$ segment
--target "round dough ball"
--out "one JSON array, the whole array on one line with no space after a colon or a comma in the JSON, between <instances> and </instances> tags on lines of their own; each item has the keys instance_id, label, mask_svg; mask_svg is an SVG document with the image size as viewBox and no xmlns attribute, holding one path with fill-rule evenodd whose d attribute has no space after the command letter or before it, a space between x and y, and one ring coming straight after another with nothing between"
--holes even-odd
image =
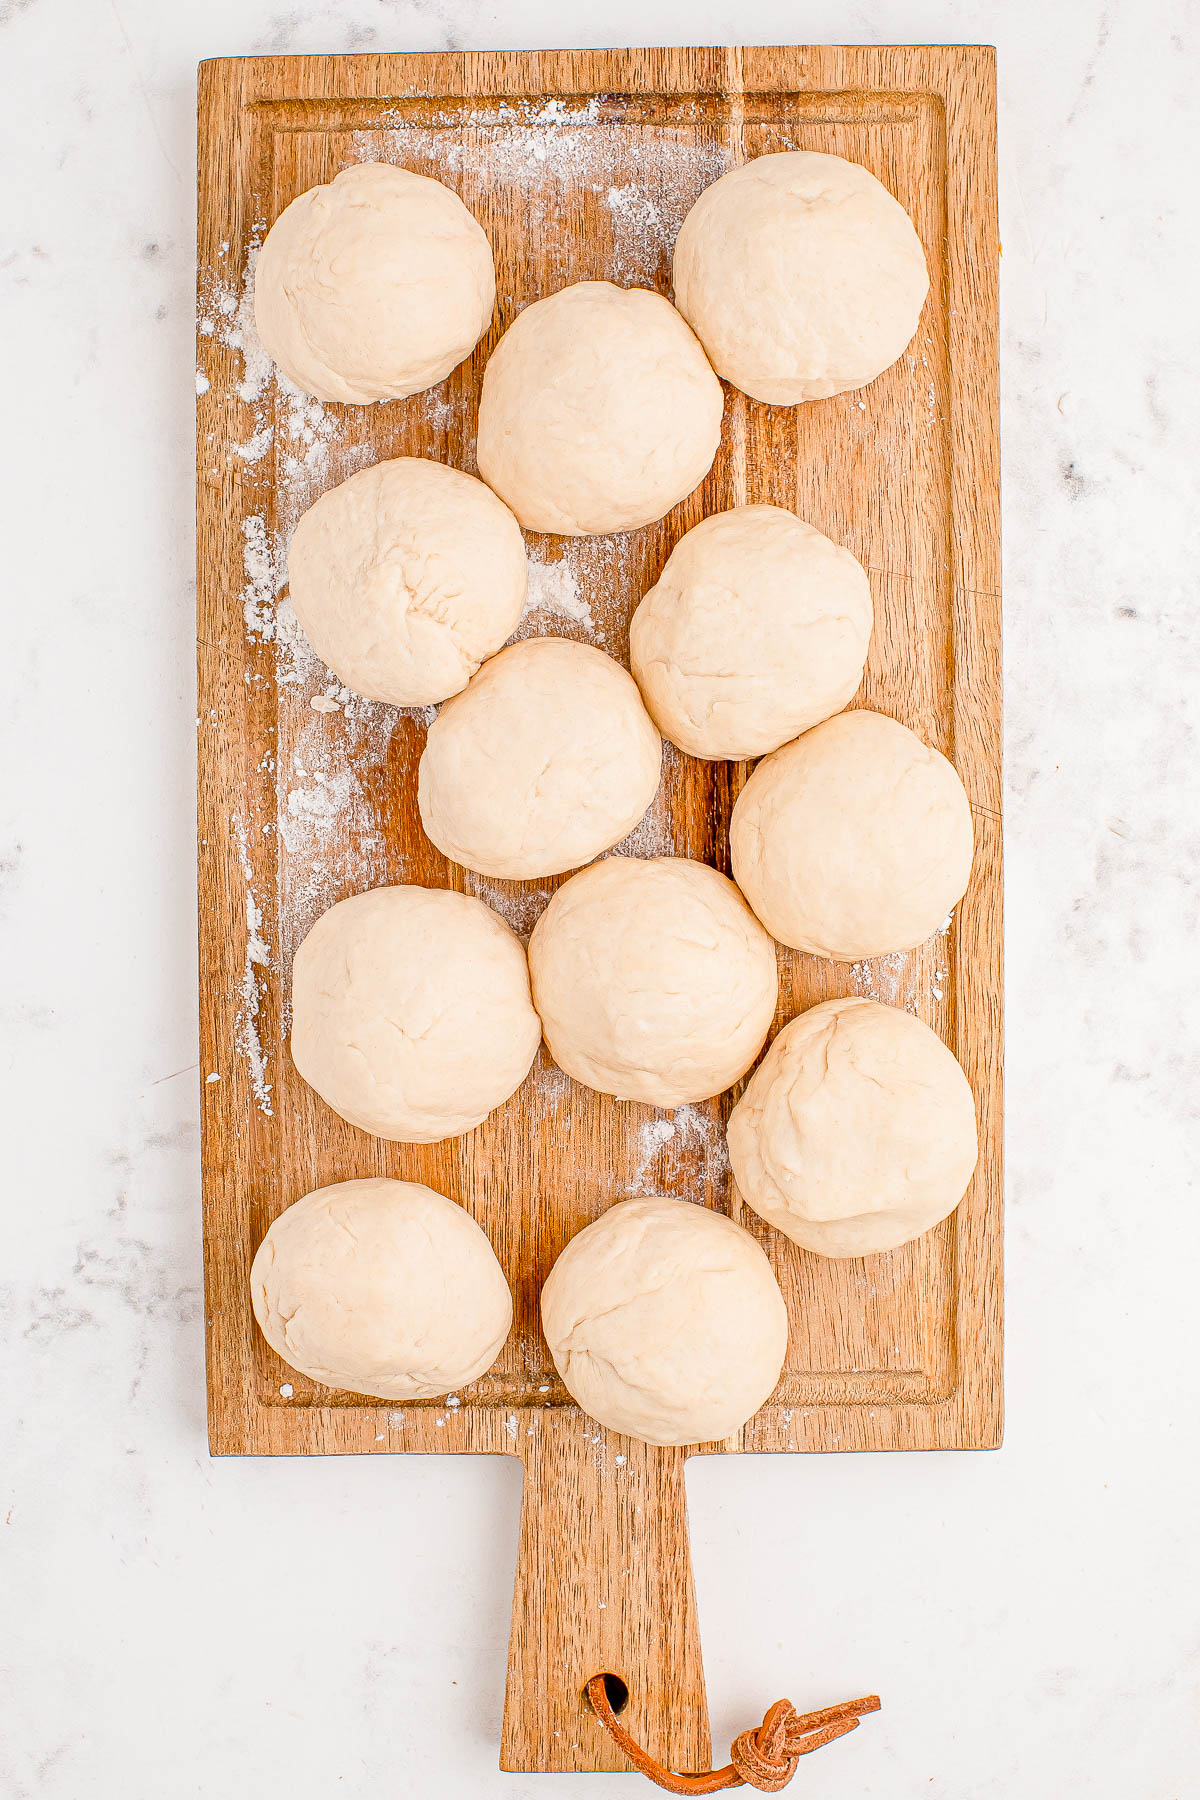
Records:
<instances>
[{"instance_id":1,"label":"round dough ball","mask_svg":"<svg viewBox=\"0 0 1200 1800\"><path fill-rule=\"evenodd\" d=\"M452 860L481 873L505 879L531 879L578 867L627 836L654 800L660 776L663 744L628 673L604 652L564 639L548 637L520 641L486 663L461 695L447 704L430 728L419 766L418 797L421 820L430 839Z\"/></svg>"},{"instance_id":2,"label":"round dough ball","mask_svg":"<svg viewBox=\"0 0 1200 1800\"><path fill-rule=\"evenodd\" d=\"M434 1398L476 1379L493 1364L510 1331L513 1307L507 1281L486 1235L463 1208L424 1185L398 1180L368 1179L342 1182L314 1191L287 1208L272 1224L255 1257L251 1272L252 1304L267 1343L292 1367L330 1387L396 1400Z\"/></svg>"},{"instance_id":3,"label":"round dough ball","mask_svg":"<svg viewBox=\"0 0 1200 1800\"><path fill-rule=\"evenodd\" d=\"M378 1137L409 1142L437 1142L472 1129L519 1088L537 1053L542 1028L531 1003L525 951L511 928L480 900L448 890L391 885L343 899L318 919L296 952L293 966L291 1054L299 1073L343 1119Z\"/></svg>"},{"instance_id":4,"label":"round dough ball","mask_svg":"<svg viewBox=\"0 0 1200 1800\"><path fill-rule=\"evenodd\" d=\"M407 396L439 383L469 354L490 323L496 294L492 249L482 229L457 196L440 182L382 162L346 168L331 183L306 190L282 212L267 235L255 269L255 320L264 347L291 383L322 400L363 404Z\"/></svg>"},{"instance_id":5,"label":"round dough ball","mask_svg":"<svg viewBox=\"0 0 1200 1800\"><path fill-rule=\"evenodd\" d=\"M571 1239L557 1259L541 1292L542 1322L553 1360L570 1394L584 1410L606 1427L652 1444L679 1445L729 1438L764 1404L778 1381L787 1347L787 1309L766 1255L752 1236L725 1215L685 1201L656 1197L619 1202Z\"/></svg>"},{"instance_id":6,"label":"round dough ball","mask_svg":"<svg viewBox=\"0 0 1200 1800\"><path fill-rule=\"evenodd\" d=\"M843 708L859 687L871 634L873 611L868 576L853 556L790 512L772 505L752 505L709 516L684 535L634 614L630 631L631 666L651 715L667 738L694 757L747 760L771 751Z\"/></svg>"},{"instance_id":7,"label":"round dough ball","mask_svg":"<svg viewBox=\"0 0 1200 1800\"><path fill-rule=\"evenodd\" d=\"M500 340L486 367L479 408L477 457L480 474L504 498L526 529L565 536L626 531L656 521L701 483L713 463L720 439L724 395L699 343L670 302L648 290L591 281L566 288L522 311Z\"/></svg>"},{"instance_id":8,"label":"round dough ball","mask_svg":"<svg viewBox=\"0 0 1200 1800\"><path fill-rule=\"evenodd\" d=\"M578 873L559 889L534 928L528 951L534 999L552 1057L568 1074L598 1091L668 1109L718 1095L743 1075L761 1049L778 1002L775 948L729 880L708 865L683 858L639 859L614 856Z\"/></svg>"},{"instance_id":9,"label":"round dough ball","mask_svg":"<svg viewBox=\"0 0 1200 1800\"><path fill-rule=\"evenodd\" d=\"M834 1259L891 1250L928 1230L955 1209L967 1188L978 1154L972 1090L956 1058L929 1026L902 1010L857 997L820 1003L790 1022L777 1036L729 1118L728 1145L733 1174L740 1197L762 1217L806 1249Z\"/></svg>"},{"instance_id":10,"label":"round dough ball","mask_svg":"<svg viewBox=\"0 0 1200 1800\"><path fill-rule=\"evenodd\" d=\"M400 706L429 706L461 691L483 661L502 645L519 623L525 598L527 567L522 533L513 515L482 481L436 461L406 457L382 462L355 474L320 497L298 522L288 553L290 596L299 621L312 647L346 685L369 698Z\"/></svg>"},{"instance_id":11,"label":"round dough ball","mask_svg":"<svg viewBox=\"0 0 1200 1800\"><path fill-rule=\"evenodd\" d=\"M875 712L856 710L829 719L759 763L733 806L729 838L734 877L760 921L782 943L820 957L849 962L910 949L930 938L966 890L973 853L973 828L967 796L953 765L897 721Z\"/></svg>"},{"instance_id":12,"label":"round dough ball","mask_svg":"<svg viewBox=\"0 0 1200 1800\"><path fill-rule=\"evenodd\" d=\"M882 184L863 166L830 154L796 151L762 156L735 168L705 190L685 218L675 245L673 271L676 304L697 333L718 373L754 399L785 406L865 386L898 359L915 334L929 283L923 247L907 213Z\"/></svg>"}]
</instances>

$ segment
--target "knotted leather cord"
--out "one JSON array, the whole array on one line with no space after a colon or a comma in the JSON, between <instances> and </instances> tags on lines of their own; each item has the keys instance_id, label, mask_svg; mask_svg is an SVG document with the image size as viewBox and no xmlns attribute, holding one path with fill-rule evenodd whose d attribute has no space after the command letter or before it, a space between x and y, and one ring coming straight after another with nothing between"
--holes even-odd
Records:
<instances>
[{"instance_id":1,"label":"knotted leather cord","mask_svg":"<svg viewBox=\"0 0 1200 1800\"><path fill-rule=\"evenodd\" d=\"M765 1714L762 1725L739 1735L731 1747L731 1762L719 1770L685 1775L668 1770L637 1744L620 1722L609 1700L605 1674L590 1677L585 1693L597 1717L637 1770L661 1787L677 1795L706 1795L745 1784L767 1793L780 1791L791 1781L800 1758L855 1730L862 1715L880 1710L879 1697L874 1695L800 1715L786 1699L775 1702Z\"/></svg>"}]
</instances>

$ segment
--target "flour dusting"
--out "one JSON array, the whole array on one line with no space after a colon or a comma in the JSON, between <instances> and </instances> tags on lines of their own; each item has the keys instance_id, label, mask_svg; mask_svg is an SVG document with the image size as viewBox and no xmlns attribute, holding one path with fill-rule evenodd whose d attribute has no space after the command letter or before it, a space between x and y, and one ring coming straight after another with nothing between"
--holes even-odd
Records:
<instances>
[{"instance_id":1,"label":"flour dusting","mask_svg":"<svg viewBox=\"0 0 1200 1800\"><path fill-rule=\"evenodd\" d=\"M277 645L276 676L281 685L299 684L307 686L318 680L325 686L330 679L337 680L312 649L301 628L290 598L283 598L272 613L273 629L271 633Z\"/></svg>"},{"instance_id":2,"label":"flour dusting","mask_svg":"<svg viewBox=\"0 0 1200 1800\"><path fill-rule=\"evenodd\" d=\"M694 1104L686 1104L674 1110L671 1117L650 1120L638 1127L635 1163L626 1191L633 1195L658 1193L677 1182L684 1169L698 1172L702 1181L718 1188L724 1187L729 1168L725 1131L721 1120Z\"/></svg>"},{"instance_id":3,"label":"flour dusting","mask_svg":"<svg viewBox=\"0 0 1200 1800\"><path fill-rule=\"evenodd\" d=\"M919 952L895 953L879 958L852 963L850 972L854 992L870 1000L900 1008L928 1020L933 1007L944 1000L950 983L950 968L940 960L944 952L940 948L931 970L925 956ZM944 937L950 925L948 920L935 935L935 943Z\"/></svg>"},{"instance_id":4,"label":"flour dusting","mask_svg":"<svg viewBox=\"0 0 1200 1800\"><path fill-rule=\"evenodd\" d=\"M281 852L279 873L281 965L286 970L297 945L322 913L347 894L380 885L384 843L365 779L385 762L400 713L397 709L361 698L340 686L318 663L317 681L325 680L325 692L309 693L306 705L281 717L279 765L275 785ZM293 670L293 679L302 691L314 685L311 670L301 683ZM330 707L312 705L314 700L328 700Z\"/></svg>"},{"instance_id":5,"label":"flour dusting","mask_svg":"<svg viewBox=\"0 0 1200 1800\"><path fill-rule=\"evenodd\" d=\"M242 974L239 986L240 1006L235 1029L235 1041L246 1061L256 1103L264 1117L273 1117L272 1085L267 1078L267 1057L263 1048L258 1023L262 1000L255 967L270 967L270 950L262 935L263 916L253 885L247 826L241 815L236 813L232 822L234 841L240 867L245 883L245 914L247 937Z\"/></svg>"},{"instance_id":6,"label":"flour dusting","mask_svg":"<svg viewBox=\"0 0 1200 1800\"><path fill-rule=\"evenodd\" d=\"M257 335L252 304L260 227L249 244L244 280L236 287L223 270L201 283L200 336L236 352L242 367L230 386L247 419L228 451L254 480L274 449L272 493L250 506L243 520L241 603L248 649L268 652L267 674L260 655L248 659L244 680L253 688L270 683L296 699L279 707L274 755L262 759L274 805L252 825L242 827L243 867L247 877L247 948L237 1035L261 1110L271 1113L269 1058L259 1037L259 971L287 971L294 948L318 915L349 891L374 885L381 842L362 780L385 759L399 713L348 690L308 645L287 593L286 547L297 521L319 494L376 458L370 441L352 441L355 429L314 397L303 394L275 368ZM255 829L268 837L278 829L280 846L276 898L280 938L275 959L262 930L263 913L248 878L247 831ZM210 367L198 371L197 390L202 393L211 379ZM288 1024L286 990L282 1024Z\"/></svg>"},{"instance_id":7,"label":"flour dusting","mask_svg":"<svg viewBox=\"0 0 1200 1800\"><path fill-rule=\"evenodd\" d=\"M909 972L909 957L903 953L893 953L885 957L857 962L851 964L851 976L856 992L864 997L890 1005L902 1005L904 1001L904 990Z\"/></svg>"},{"instance_id":8,"label":"flour dusting","mask_svg":"<svg viewBox=\"0 0 1200 1800\"><path fill-rule=\"evenodd\" d=\"M637 178L611 184L603 198L610 220L613 240L610 258L613 279L624 284L667 282L674 245L683 220L698 194L732 167L733 155L729 145L678 138L672 144L669 168L651 160Z\"/></svg>"},{"instance_id":9,"label":"flour dusting","mask_svg":"<svg viewBox=\"0 0 1200 1800\"><path fill-rule=\"evenodd\" d=\"M664 739L662 771L658 791L648 811L625 839L603 855L608 856L622 855L649 859L672 856L680 853L676 846L672 815L673 797L676 784L672 778L681 754L672 744Z\"/></svg>"},{"instance_id":10,"label":"flour dusting","mask_svg":"<svg viewBox=\"0 0 1200 1800\"><path fill-rule=\"evenodd\" d=\"M527 593L522 620L534 614L545 613L569 620L583 627L585 633L594 642L600 641L589 601L581 594L578 576L568 560L564 558L554 563L544 563L531 556L527 560Z\"/></svg>"},{"instance_id":11,"label":"flour dusting","mask_svg":"<svg viewBox=\"0 0 1200 1800\"><path fill-rule=\"evenodd\" d=\"M342 425L321 401L304 394L277 370L275 377L279 423L277 428L280 532L288 540L297 522L327 487L338 484L351 474L377 461L371 442L345 443Z\"/></svg>"},{"instance_id":12,"label":"flour dusting","mask_svg":"<svg viewBox=\"0 0 1200 1800\"><path fill-rule=\"evenodd\" d=\"M508 923L517 936L527 943L534 926L552 897L551 889L495 880L464 869L466 891L480 899Z\"/></svg>"},{"instance_id":13,"label":"flour dusting","mask_svg":"<svg viewBox=\"0 0 1200 1800\"><path fill-rule=\"evenodd\" d=\"M675 1111L673 1118L676 1130L676 1143L681 1156L698 1156L709 1180L720 1183L730 1170L725 1129L721 1120L695 1104L686 1104Z\"/></svg>"},{"instance_id":14,"label":"flour dusting","mask_svg":"<svg viewBox=\"0 0 1200 1800\"><path fill-rule=\"evenodd\" d=\"M258 334L254 316L254 276L261 244L260 240L251 242L248 250L245 277L240 290L234 293L227 288L217 290L217 308L219 313L230 318L230 324L216 329L219 341L241 352L243 360L243 378L236 389L239 398L250 406L261 400L274 371L274 365Z\"/></svg>"},{"instance_id":15,"label":"flour dusting","mask_svg":"<svg viewBox=\"0 0 1200 1800\"><path fill-rule=\"evenodd\" d=\"M344 812L358 794L358 784L351 770L343 769L333 774L321 769L313 772L313 785L292 787L286 795L286 810L280 821L281 836L290 854L297 854L308 845L314 829Z\"/></svg>"},{"instance_id":16,"label":"flour dusting","mask_svg":"<svg viewBox=\"0 0 1200 1800\"><path fill-rule=\"evenodd\" d=\"M242 608L247 634L251 641L266 642L276 635L275 601L280 585L276 559L265 519L261 514L255 513L243 519L242 528L244 541L242 555L245 584L241 594Z\"/></svg>"},{"instance_id":17,"label":"flour dusting","mask_svg":"<svg viewBox=\"0 0 1200 1800\"><path fill-rule=\"evenodd\" d=\"M628 1187L630 1194L643 1194L657 1191L657 1183L650 1178L649 1171L665 1144L676 1135L676 1127L669 1119L651 1120L639 1127L637 1135L637 1164Z\"/></svg>"},{"instance_id":18,"label":"flour dusting","mask_svg":"<svg viewBox=\"0 0 1200 1800\"><path fill-rule=\"evenodd\" d=\"M265 456L270 448L274 437L274 432L272 426L266 426L256 432L247 442L233 446L234 453L244 461L252 464L260 462Z\"/></svg>"},{"instance_id":19,"label":"flour dusting","mask_svg":"<svg viewBox=\"0 0 1200 1800\"><path fill-rule=\"evenodd\" d=\"M533 1118L539 1120L555 1117L564 1103L568 1102L574 1084L571 1079L550 1057L544 1047L535 1066L535 1078L529 1091L528 1104Z\"/></svg>"},{"instance_id":20,"label":"flour dusting","mask_svg":"<svg viewBox=\"0 0 1200 1800\"><path fill-rule=\"evenodd\" d=\"M472 206L471 180L482 167L489 190L505 189L516 214L515 227L538 231L549 208L560 209L568 192L572 207L584 207L587 228L582 246L585 263L580 267L580 242L553 238L540 244L556 286L583 279L609 279L623 285L668 286L671 254L683 218L701 192L731 167L735 156L729 144L699 139L687 123L634 126L593 96L585 102L561 98L483 102L475 107L447 112L443 122L419 125L384 111L381 130L352 133L352 161L391 161L463 186L463 198ZM518 309L539 295L522 293L501 296Z\"/></svg>"},{"instance_id":21,"label":"flour dusting","mask_svg":"<svg viewBox=\"0 0 1200 1800\"><path fill-rule=\"evenodd\" d=\"M530 552L527 559L527 596L523 617L513 637L518 640L549 631L571 636L579 635L628 664L628 609L625 597L633 583L634 562L639 553L638 534L631 533L602 536L558 540L556 561L545 560L543 552ZM560 622L579 628L577 632L561 630Z\"/></svg>"}]
</instances>

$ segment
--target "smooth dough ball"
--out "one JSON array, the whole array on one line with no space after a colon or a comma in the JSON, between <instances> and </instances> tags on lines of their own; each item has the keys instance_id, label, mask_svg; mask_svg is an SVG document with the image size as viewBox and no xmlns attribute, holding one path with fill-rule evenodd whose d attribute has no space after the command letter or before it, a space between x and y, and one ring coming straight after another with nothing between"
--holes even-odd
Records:
<instances>
[{"instance_id":1,"label":"smooth dough ball","mask_svg":"<svg viewBox=\"0 0 1200 1800\"><path fill-rule=\"evenodd\" d=\"M662 296L642 288L622 289L603 281L571 286L521 311L500 341L486 366L479 408L477 457L480 474L506 501L527 530L567 535L621 532L655 522L701 483L711 467L720 439L724 395L700 345L678 312Z\"/></svg>"},{"instance_id":2,"label":"smooth dough ball","mask_svg":"<svg viewBox=\"0 0 1200 1800\"><path fill-rule=\"evenodd\" d=\"M571 1239L554 1264L540 1296L543 1326L555 1366L575 1401L607 1428L656 1445L678 1445L724 1439L736 1432L767 1400L779 1378L788 1342L788 1311L766 1255L752 1236L724 1215L685 1201L657 1197L619 1202Z\"/></svg>"},{"instance_id":3,"label":"smooth dough ball","mask_svg":"<svg viewBox=\"0 0 1200 1800\"><path fill-rule=\"evenodd\" d=\"M483 661L502 645L519 623L525 598L527 565L521 529L509 510L481 481L437 461L405 457L382 462L355 474L320 497L298 522L288 554L290 596L298 619L312 647L345 684L364 696L399 706L429 706L461 691Z\"/></svg>"},{"instance_id":4,"label":"smooth dough ball","mask_svg":"<svg viewBox=\"0 0 1200 1800\"><path fill-rule=\"evenodd\" d=\"M733 1176L741 1198L761 1216L804 1248L828 1257L854 1257L890 1250L929 1230L956 1207L967 1188L977 1157L976 1118L971 1088L955 1056L926 1024L903 1010L855 997L820 1003L782 1028L728 1120L728 1145Z\"/></svg>"},{"instance_id":5,"label":"smooth dough ball","mask_svg":"<svg viewBox=\"0 0 1200 1800\"><path fill-rule=\"evenodd\" d=\"M852 555L786 509L755 504L707 517L683 536L633 616L630 633L631 665L649 711L662 732L684 751L701 758L739 760L762 756L846 706L860 684L872 630L873 610L868 576Z\"/></svg>"},{"instance_id":6,"label":"smooth dough ball","mask_svg":"<svg viewBox=\"0 0 1200 1800\"><path fill-rule=\"evenodd\" d=\"M306 190L282 212L265 238L255 270L255 320L263 345L287 378L303 391L326 401L365 403L404 397L440 383L469 354L490 323L496 294L492 249L482 229L457 196L439 181L381 162L346 168L331 183Z\"/></svg>"},{"instance_id":7,"label":"smooth dough ball","mask_svg":"<svg viewBox=\"0 0 1200 1800\"><path fill-rule=\"evenodd\" d=\"M660 776L663 743L629 674L606 653L568 640L549 637L520 641L486 663L462 694L447 704L431 727L419 767L418 800L422 823L431 840L452 860L488 876L529 880L580 866L623 839L642 817L655 796Z\"/></svg>"},{"instance_id":8,"label":"smooth dough ball","mask_svg":"<svg viewBox=\"0 0 1200 1800\"><path fill-rule=\"evenodd\" d=\"M929 284L923 248L907 212L865 167L830 154L796 151L760 156L723 176L703 192L684 220L675 245L673 271L676 304L698 335L719 375L757 400L785 406L865 386L897 360L914 336Z\"/></svg>"},{"instance_id":9,"label":"smooth dough ball","mask_svg":"<svg viewBox=\"0 0 1200 1800\"><path fill-rule=\"evenodd\" d=\"M734 877L758 918L780 942L813 955L848 962L910 949L930 938L965 892L972 863L973 828L967 796L953 765L897 721L875 712L856 710L830 718L759 763L733 806L729 838Z\"/></svg>"},{"instance_id":10,"label":"smooth dough ball","mask_svg":"<svg viewBox=\"0 0 1200 1800\"><path fill-rule=\"evenodd\" d=\"M479 899L444 889L392 885L356 895L337 903L317 921L298 948L293 964L291 1054L299 1073L340 1117L379 1137L408 1142L437 1142L472 1129L519 1088L536 1055L542 1030L531 1002L525 951L510 927Z\"/></svg>"},{"instance_id":11,"label":"smooth dough ball","mask_svg":"<svg viewBox=\"0 0 1200 1800\"><path fill-rule=\"evenodd\" d=\"M708 865L682 858L640 859L614 856L578 873L559 889L534 928L528 951L534 999L552 1057L570 1076L602 1092L668 1109L723 1093L744 1074L760 1050L775 1014L778 981L775 948L729 880Z\"/></svg>"},{"instance_id":12,"label":"smooth dough ball","mask_svg":"<svg viewBox=\"0 0 1200 1800\"><path fill-rule=\"evenodd\" d=\"M367 1179L337 1183L306 1195L274 1220L254 1259L251 1272L252 1304L261 1329L271 1347L294 1369L330 1387L396 1400L434 1398L476 1379L492 1365L509 1333L513 1310L510 1289L487 1236L463 1208L424 1185L399 1180Z\"/></svg>"}]
</instances>

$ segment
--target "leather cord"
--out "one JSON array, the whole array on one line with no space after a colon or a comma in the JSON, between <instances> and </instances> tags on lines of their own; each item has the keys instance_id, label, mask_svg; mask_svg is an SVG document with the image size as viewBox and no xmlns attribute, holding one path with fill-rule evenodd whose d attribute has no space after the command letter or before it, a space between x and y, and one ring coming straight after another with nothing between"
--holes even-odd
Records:
<instances>
[{"instance_id":1,"label":"leather cord","mask_svg":"<svg viewBox=\"0 0 1200 1800\"><path fill-rule=\"evenodd\" d=\"M762 1725L740 1734L731 1747L729 1765L708 1772L683 1774L668 1770L636 1743L614 1712L608 1693L605 1673L588 1679L586 1696L598 1719L637 1770L666 1791L679 1795L706 1795L745 1784L765 1793L779 1792L791 1781L800 1758L855 1730L862 1715L881 1710L878 1696L869 1696L805 1714L797 1714L789 1701L780 1699L766 1711Z\"/></svg>"}]
</instances>

